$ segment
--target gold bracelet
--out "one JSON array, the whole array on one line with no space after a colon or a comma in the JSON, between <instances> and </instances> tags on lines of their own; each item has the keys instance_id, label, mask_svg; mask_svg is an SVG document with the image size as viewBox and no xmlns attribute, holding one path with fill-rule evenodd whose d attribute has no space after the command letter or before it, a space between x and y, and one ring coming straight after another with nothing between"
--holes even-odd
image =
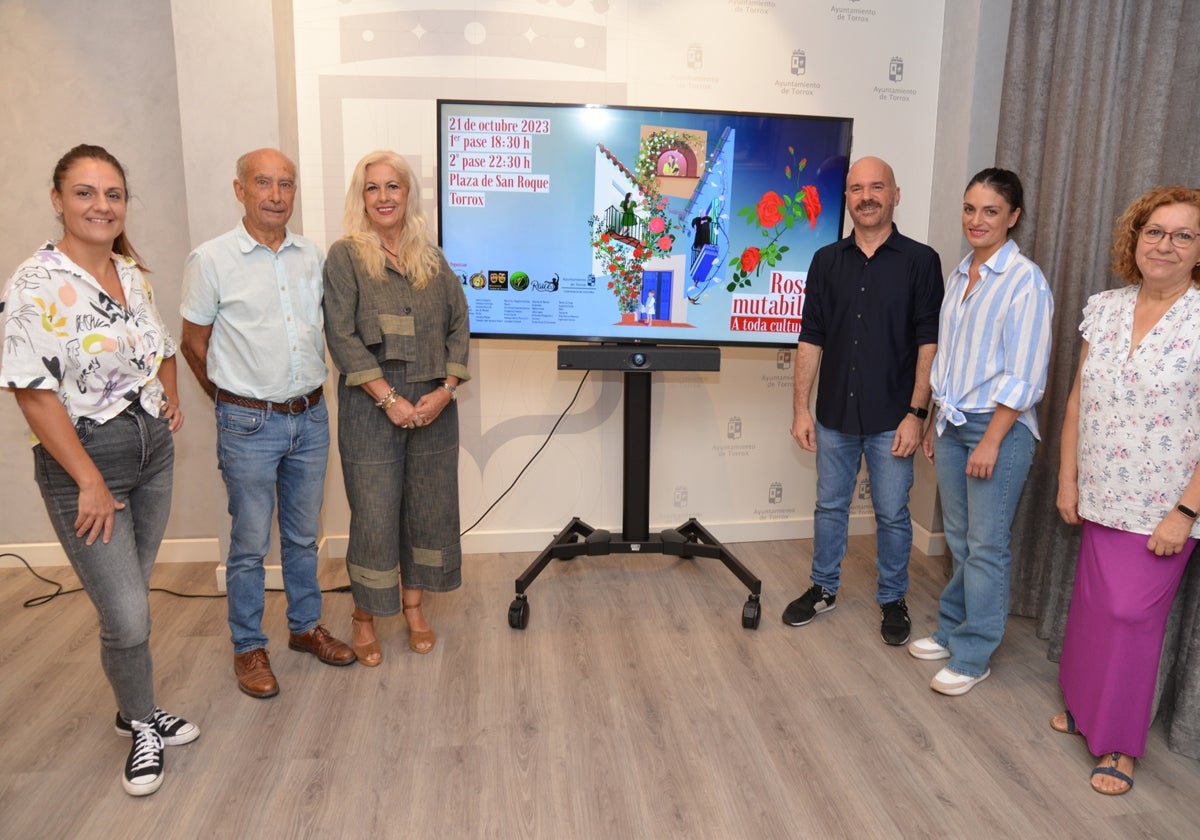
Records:
<instances>
[{"instance_id":1,"label":"gold bracelet","mask_svg":"<svg viewBox=\"0 0 1200 840\"><path fill-rule=\"evenodd\" d=\"M386 412L399 398L399 396L393 388L389 388L388 393L383 396L380 400L376 402L376 406Z\"/></svg>"}]
</instances>

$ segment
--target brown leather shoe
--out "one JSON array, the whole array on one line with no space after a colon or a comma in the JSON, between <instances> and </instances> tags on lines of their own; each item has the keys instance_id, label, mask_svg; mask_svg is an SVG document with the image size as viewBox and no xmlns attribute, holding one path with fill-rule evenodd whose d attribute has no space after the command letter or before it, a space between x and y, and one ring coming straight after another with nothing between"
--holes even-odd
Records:
<instances>
[{"instance_id":1,"label":"brown leather shoe","mask_svg":"<svg viewBox=\"0 0 1200 840\"><path fill-rule=\"evenodd\" d=\"M357 660L354 652L349 646L333 637L324 627L318 624L304 634L291 634L289 638L289 648L295 650L314 654L322 663L338 666L345 666Z\"/></svg>"},{"instance_id":2,"label":"brown leather shoe","mask_svg":"<svg viewBox=\"0 0 1200 840\"><path fill-rule=\"evenodd\" d=\"M241 691L255 698L269 698L278 694L279 687L271 669L266 649L260 648L241 654L235 654L234 660L235 672Z\"/></svg>"}]
</instances>

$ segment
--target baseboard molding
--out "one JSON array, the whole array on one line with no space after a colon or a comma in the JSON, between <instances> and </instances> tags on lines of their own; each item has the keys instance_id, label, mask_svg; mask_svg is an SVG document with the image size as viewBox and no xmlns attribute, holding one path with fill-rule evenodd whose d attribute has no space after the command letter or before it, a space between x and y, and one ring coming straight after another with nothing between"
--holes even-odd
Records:
<instances>
[{"instance_id":1,"label":"baseboard molding","mask_svg":"<svg viewBox=\"0 0 1200 840\"><path fill-rule=\"evenodd\" d=\"M913 547L928 556L943 556L946 552L946 544L944 532L935 532L927 530L914 521L913 526Z\"/></svg>"},{"instance_id":2,"label":"baseboard molding","mask_svg":"<svg viewBox=\"0 0 1200 840\"><path fill-rule=\"evenodd\" d=\"M807 539L813 536L812 518L783 520L710 522L697 516L701 524L720 541L728 543ZM462 537L463 554L518 552L538 552L545 548L555 533L525 530L471 533ZM215 538L164 539L157 563L214 563L218 591L225 592L225 568L219 540ZM69 566L66 556L58 542L0 544L0 554L14 554L24 558L33 567ZM932 532L913 522L913 547L927 555L936 556L945 554L945 538L943 532ZM328 535L320 541L320 559L345 558L348 535ZM856 535L872 533L874 525L872 514L851 514L850 533ZM266 565L266 589L283 590L281 566L277 562ZM23 566L15 556L0 557L0 568L18 568ZM677 527L686 519L670 524L651 525L651 533L657 533L667 527ZM619 531L619 526L610 526L609 530Z\"/></svg>"},{"instance_id":3,"label":"baseboard molding","mask_svg":"<svg viewBox=\"0 0 1200 840\"><path fill-rule=\"evenodd\" d=\"M729 522L713 523L697 516L698 521L717 539L724 543L803 539L812 536L811 521L788 521L761 523ZM466 534L461 541L464 554L520 552L541 552L558 532L518 531L491 531ZM688 520L682 519L671 524L661 523L650 525L650 534L656 534L669 527L676 527ZM581 517L589 526L599 529L606 529L619 534L621 529L619 524L602 524L589 521Z\"/></svg>"},{"instance_id":4,"label":"baseboard molding","mask_svg":"<svg viewBox=\"0 0 1200 840\"><path fill-rule=\"evenodd\" d=\"M334 558L344 558L346 537L327 537L321 539L318 544L318 563ZM265 576L264 585L265 590L283 590L282 566L277 562L269 562L264 565ZM217 591L223 593L227 591L226 584L226 565L222 558L215 569ZM340 553L336 550L331 554L330 545L341 545Z\"/></svg>"},{"instance_id":5,"label":"baseboard molding","mask_svg":"<svg viewBox=\"0 0 1200 840\"><path fill-rule=\"evenodd\" d=\"M211 563L215 566L216 586L219 592L226 592L224 558L221 551L220 540L216 538L200 538L196 539L173 539L163 540L156 563ZM15 554L25 559L33 568L69 567L69 562L59 543L46 543L0 544L0 553ZM283 590L282 567L276 562L266 564L266 589ZM0 568L19 568L23 565L16 557L0 557ZM327 551L327 541L322 541L321 552L322 559L332 556ZM340 553L344 557L344 547Z\"/></svg>"},{"instance_id":6,"label":"baseboard molding","mask_svg":"<svg viewBox=\"0 0 1200 840\"><path fill-rule=\"evenodd\" d=\"M188 563L221 562L219 540L215 538L165 539L160 548L157 563ZM59 542L0 544L0 553L20 555L33 567L69 566L69 562ZM0 568L23 567L16 557L0 557Z\"/></svg>"},{"instance_id":7,"label":"baseboard molding","mask_svg":"<svg viewBox=\"0 0 1200 840\"><path fill-rule=\"evenodd\" d=\"M721 521L711 520L701 515L696 518L714 537L724 543L811 539L813 535L813 522L811 517L800 519ZM466 534L462 541L464 554L502 552L538 552L544 549L555 534L551 532L513 531L493 531ZM862 513L850 513L849 532L852 536L874 533L874 513ZM650 532L655 534L668 527L676 527L686 521L685 516L671 523L651 523ZM914 547L923 551L930 542L926 531L921 530L922 542L918 544L918 532L914 525ZM619 532L621 526L597 524L580 517L591 526Z\"/></svg>"}]
</instances>

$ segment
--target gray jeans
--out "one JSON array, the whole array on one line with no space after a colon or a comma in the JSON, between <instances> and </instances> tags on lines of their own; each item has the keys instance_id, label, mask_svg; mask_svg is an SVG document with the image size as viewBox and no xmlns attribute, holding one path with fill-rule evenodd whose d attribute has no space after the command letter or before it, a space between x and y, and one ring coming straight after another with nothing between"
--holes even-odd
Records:
<instances>
[{"instance_id":1,"label":"gray jeans","mask_svg":"<svg viewBox=\"0 0 1200 840\"><path fill-rule=\"evenodd\" d=\"M90 546L75 533L79 488L69 474L40 445L33 447L35 476L55 530L70 562L99 615L102 666L114 692L120 713L129 720L147 719L154 711L153 672L149 641L151 623L148 598L150 573L165 531L171 505L174 445L166 420L149 417L135 401L133 407L101 425L85 419L76 424L79 439L104 478L111 494L126 506L116 512L112 537L106 545L99 538Z\"/></svg>"},{"instance_id":2,"label":"gray jeans","mask_svg":"<svg viewBox=\"0 0 1200 840\"><path fill-rule=\"evenodd\" d=\"M400 587L438 592L452 591L461 585L461 548L459 540L458 453L459 447L457 404L452 401L430 425L411 430L395 427L360 387L347 387L343 376L339 382L338 442L351 517L346 561L355 605L377 616L393 615L401 611ZM438 385L431 382L405 383L403 362L383 362L386 381L413 404Z\"/></svg>"}]
</instances>

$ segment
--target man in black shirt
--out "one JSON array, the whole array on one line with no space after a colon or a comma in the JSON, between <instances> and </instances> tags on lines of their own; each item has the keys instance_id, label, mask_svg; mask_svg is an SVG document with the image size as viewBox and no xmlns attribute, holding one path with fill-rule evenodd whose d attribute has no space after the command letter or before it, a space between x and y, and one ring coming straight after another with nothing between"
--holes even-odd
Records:
<instances>
[{"instance_id":1,"label":"man in black shirt","mask_svg":"<svg viewBox=\"0 0 1200 840\"><path fill-rule=\"evenodd\" d=\"M912 531L908 502L913 479L912 457L921 440L930 398L930 370L935 351L943 285L939 257L931 248L899 234L892 217L901 197L891 167L879 158L865 157L851 165L846 184L847 206L854 226L850 236L817 250L808 272L802 325L794 370L794 415L792 435L803 449L816 453L817 480L812 587L784 610L783 622L795 626L807 624L818 614L834 608L847 541L850 506L862 457L866 459L876 523L877 600L882 610L881 636L888 645L908 643L910 623L905 602ZM809 409L811 390L819 368L820 377L815 420Z\"/></svg>"}]
</instances>

